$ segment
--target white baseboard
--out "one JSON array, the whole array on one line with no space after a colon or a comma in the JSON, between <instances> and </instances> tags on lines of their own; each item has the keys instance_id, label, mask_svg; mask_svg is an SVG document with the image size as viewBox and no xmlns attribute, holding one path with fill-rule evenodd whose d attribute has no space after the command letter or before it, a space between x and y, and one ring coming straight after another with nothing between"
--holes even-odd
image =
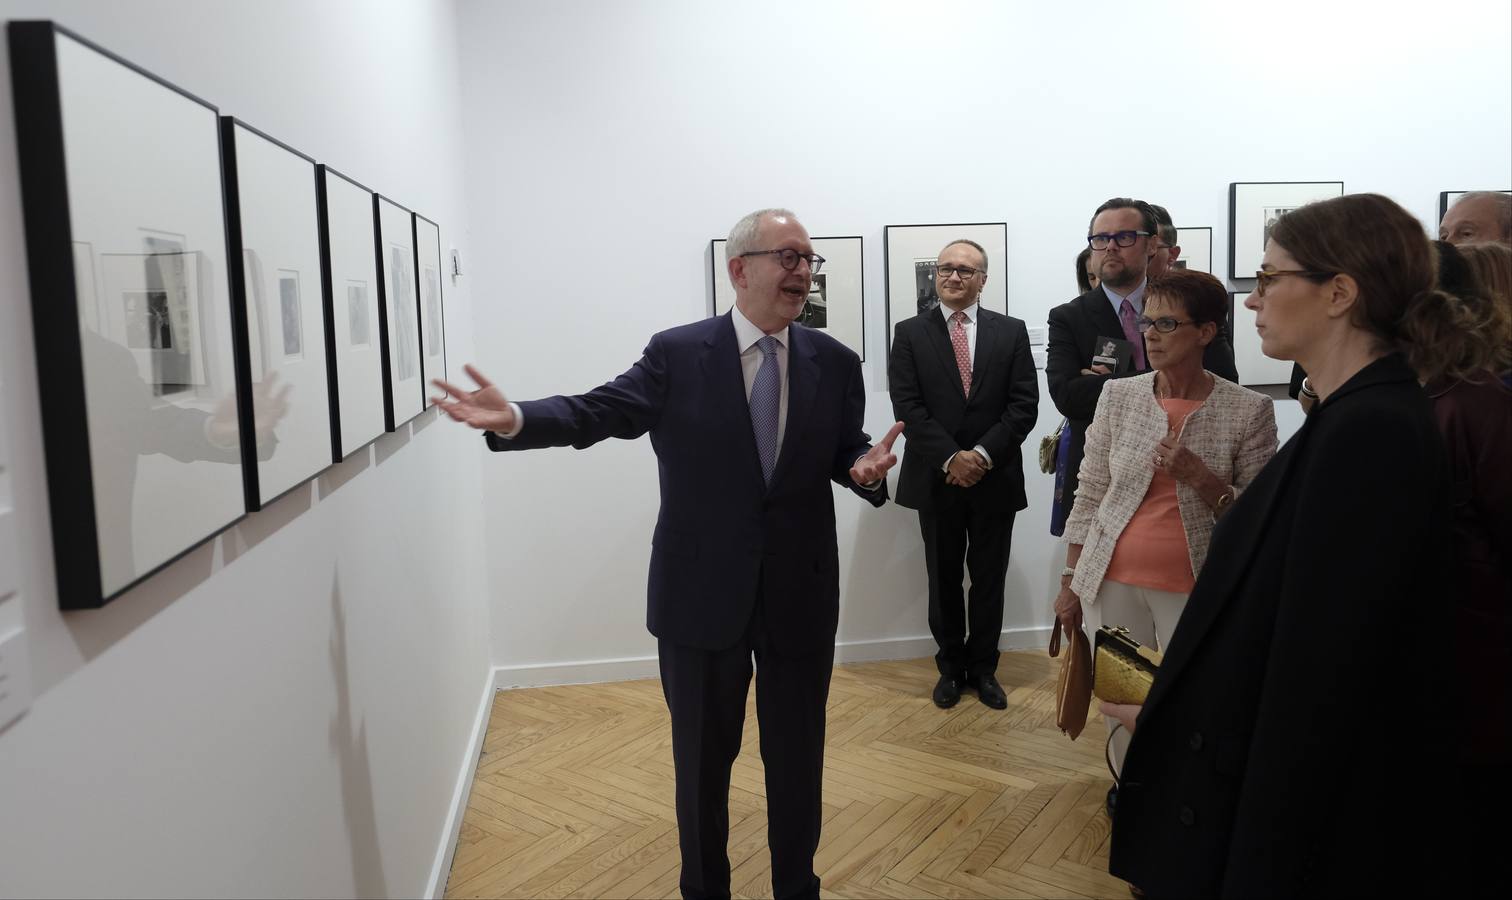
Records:
<instances>
[{"instance_id":1,"label":"white baseboard","mask_svg":"<svg viewBox=\"0 0 1512 900\"><path fill-rule=\"evenodd\" d=\"M436 855L425 895L433 900L442 900L446 888L461 828L485 737L495 691L494 679L490 677L486 681L465 756L462 761L448 815L446 828Z\"/></svg>"},{"instance_id":2,"label":"white baseboard","mask_svg":"<svg viewBox=\"0 0 1512 900\"><path fill-rule=\"evenodd\" d=\"M657 657L649 656L495 667L493 683L498 690L526 687L602 683L660 677ZM836 664L931 657L938 649L932 637L924 636L841 642L836 645ZM1048 645L1050 627L1022 627L1003 630L999 644L1002 650L1037 649Z\"/></svg>"}]
</instances>

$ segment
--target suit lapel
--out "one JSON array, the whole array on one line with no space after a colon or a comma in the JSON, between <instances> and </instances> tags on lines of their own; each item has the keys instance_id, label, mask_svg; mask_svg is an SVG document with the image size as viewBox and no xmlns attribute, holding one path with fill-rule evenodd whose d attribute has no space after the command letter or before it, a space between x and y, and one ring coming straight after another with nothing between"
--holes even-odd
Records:
<instances>
[{"instance_id":1,"label":"suit lapel","mask_svg":"<svg viewBox=\"0 0 1512 900\"><path fill-rule=\"evenodd\" d=\"M704 351L699 361L711 399L710 408L717 411L724 421L721 431L735 436L736 451L739 456L736 465L745 467L758 482L762 481L760 461L756 452L754 431L750 420L749 405L745 392L743 372L731 314L727 312L714 325L711 332L705 339Z\"/></svg>"},{"instance_id":2,"label":"suit lapel","mask_svg":"<svg viewBox=\"0 0 1512 900\"><path fill-rule=\"evenodd\" d=\"M1000 320L985 309L979 308L976 326L975 358L973 362L972 387L968 400L975 397L980 391L990 369L1002 354L999 345L1003 337Z\"/></svg>"},{"instance_id":3,"label":"suit lapel","mask_svg":"<svg viewBox=\"0 0 1512 900\"><path fill-rule=\"evenodd\" d=\"M821 371L816 359L817 351L803 326L790 325L788 332L788 400L783 439L772 481L774 486L789 467L801 439L802 423L806 421L816 398ZM754 459L754 432L752 446Z\"/></svg>"}]
</instances>

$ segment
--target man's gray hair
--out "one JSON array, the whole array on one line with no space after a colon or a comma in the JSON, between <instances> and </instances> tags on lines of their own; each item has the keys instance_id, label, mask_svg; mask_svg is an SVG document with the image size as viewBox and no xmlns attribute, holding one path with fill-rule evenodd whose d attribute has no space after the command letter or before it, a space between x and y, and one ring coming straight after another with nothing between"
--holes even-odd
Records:
<instances>
[{"instance_id":1,"label":"man's gray hair","mask_svg":"<svg viewBox=\"0 0 1512 900\"><path fill-rule=\"evenodd\" d=\"M1493 202L1496 213L1496 219L1500 227L1504 238L1512 238L1512 194L1495 191L1471 191L1462 195L1452 206L1457 206L1468 201L1484 199L1489 199Z\"/></svg>"},{"instance_id":2,"label":"man's gray hair","mask_svg":"<svg viewBox=\"0 0 1512 900\"><path fill-rule=\"evenodd\" d=\"M940 252L942 254L952 246L961 245L967 245L975 249L981 257L982 261L981 271L985 274L988 269L988 257L986 251L980 244L973 240L965 238L959 238L949 242Z\"/></svg>"},{"instance_id":3,"label":"man's gray hair","mask_svg":"<svg viewBox=\"0 0 1512 900\"><path fill-rule=\"evenodd\" d=\"M732 228L729 233L726 248L726 260L734 259L745 253L769 248L763 248L755 246L760 226L763 220L768 217L779 217L797 220L796 214L786 208L767 208L755 211L741 218Z\"/></svg>"}]
</instances>

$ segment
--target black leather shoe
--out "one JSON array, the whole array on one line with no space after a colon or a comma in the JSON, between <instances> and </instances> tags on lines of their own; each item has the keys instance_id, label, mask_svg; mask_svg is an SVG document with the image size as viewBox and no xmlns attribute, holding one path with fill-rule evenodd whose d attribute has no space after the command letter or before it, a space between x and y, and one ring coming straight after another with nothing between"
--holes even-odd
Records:
<instances>
[{"instance_id":1,"label":"black leather shoe","mask_svg":"<svg viewBox=\"0 0 1512 900\"><path fill-rule=\"evenodd\" d=\"M947 709L955 705L961 697L962 680L959 676L947 675L942 675L933 690L932 699L936 706L943 709Z\"/></svg>"},{"instance_id":2,"label":"black leather shoe","mask_svg":"<svg viewBox=\"0 0 1512 900\"><path fill-rule=\"evenodd\" d=\"M981 675L973 681L980 700L991 708L1001 710L1007 708L1007 698L1004 690L992 674Z\"/></svg>"},{"instance_id":3,"label":"black leather shoe","mask_svg":"<svg viewBox=\"0 0 1512 900\"><path fill-rule=\"evenodd\" d=\"M1109 788L1106 797L1106 808L1108 816L1112 818L1115 812L1118 791L1118 787L1116 784Z\"/></svg>"}]
</instances>

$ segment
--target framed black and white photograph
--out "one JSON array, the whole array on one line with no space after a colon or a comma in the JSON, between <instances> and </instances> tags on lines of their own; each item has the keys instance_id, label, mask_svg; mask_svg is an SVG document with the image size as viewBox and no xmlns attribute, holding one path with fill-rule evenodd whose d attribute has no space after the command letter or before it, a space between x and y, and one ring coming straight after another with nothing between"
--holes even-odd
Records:
<instances>
[{"instance_id":1,"label":"framed black and white photograph","mask_svg":"<svg viewBox=\"0 0 1512 900\"><path fill-rule=\"evenodd\" d=\"M431 404L432 391L425 389L433 378L447 379L444 309L443 266L439 225L416 212L414 216L414 241L417 263L416 268L417 290L422 351L423 401L428 408Z\"/></svg>"},{"instance_id":2,"label":"framed black and white photograph","mask_svg":"<svg viewBox=\"0 0 1512 900\"><path fill-rule=\"evenodd\" d=\"M1449 208L1453 206L1457 201L1467 193L1474 192L1469 190L1462 191L1444 191L1439 194L1438 214L1437 223L1441 223ZM1512 190L1485 191L1492 193L1512 194Z\"/></svg>"},{"instance_id":3,"label":"framed black and white photograph","mask_svg":"<svg viewBox=\"0 0 1512 900\"><path fill-rule=\"evenodd\" d=\"M318 191L317 195L322 254L322 293L324 297L328 380L332 422L330 434L332 461L338 463L385 432L385 382L379 335L378 272L375 245L374 195L370 190L326 165L317 166Z\"/></svg>"},{"instance_id":4,"label":"framed black and white photograph","mask_svg":"<svg viewBox=\"0 0 1512 900\"><path fill-rule=\"evenodd\" d=\"M859 236L811 237L814 251L825 260L822 270L813 276L809 295L797 322L828 334L852 349L865 361L863 239ZM710 242L712 315L722 315L735 305L735 290L728 273L725 239L714 239Z\"/></svg>"},{"instance_id":5,"label":"framed black and white photograph","mask_svg":"<svg viewBox=\"0 0 1512 900\"><path fill-rule=\"evenodd\" d=\"M1252 279L1262 264L1265 245L1276 222L1286 214L1306 204L1342 196L1344 192L1343 181L1323 182L1271 182L1230 184L1230 277L1236 279Z\"/></svg>"},{"instance_id":6,"label":"framed black and white photograph","mask_svg":"<svg viewBox=\"0 0 1512 900\"><path fill-rule=\"evenodd\" d=\"M994 277L1006 261L1006 223L972 223L967 224L891 225L884 227L884 266L886 274L887 344L889 350L896 325L901 321L937 307L939 303L935 277L935 267L940 252L952 241L966 239L974 241L985 249L988 260L987 278L979 299L983 308L1007 314L1006 277Z\"/></svg>"},{"instance_id":7,"label":"framed black and white photograph","mask_svg":"<svg viewBox=\"0 0 1512 900\"><path fill-rule=\"evenodd\" d=\"M318 474L331 463L330 438L334 426L330 404L315 160L241 121L226 116L221 122L231 244L233 307L245 320L247 370L242 375L242 428L248 509L254 511Z\"/></svg>"},{"instance_id":8,"label":"framed black and white photograph","mask_svg":"<svg viewBox=\"0 0 1512 900\"><path fill-rule=\"evenodd\" d=\"M1251 292L1231 292L1230 320L1229 324L1234 350L1235 364L1240 384L1248 386L1284 385L1289 383L1293 362L1273 359L1265 355L1261 349L1261 341L1255 326L1256 314L1243 305Z\"/></svg>"},{"instance_id":9,"label":"framed black and white photograph","mask_svg":"<svg viewBox=\"0 0 1512 900\"><path fill-rule=\"evenodd\" d=\"M238 520L245 512L241 435L218 116L215 107L52 22L11 22L8 26L27 252L59 601L63 608L99 607Z\"/></svg>"},{"instance_id":10,"label":"framed black and white photograph","mask_svg":"<svg viewBox=\"0 0 1512 900\"><path fill-rule=\"evenodd\" d=\"M1182 249L1174 266L1212 274L1212 227L1178 227L1177 232L1177 244Z\"/></svg>"},{"instance_id":11,"label":"framed black and white photograph","mask_svg":"<svg viewBox=\"0 0 1512 900\"><path fill-rule=\"evenodd\" d=\"M375 194L373 207L377 231L379 289L380 337L384 367L386 431L393 431L423 411L427 401L421 369L421 353L415 267L415 236L412 212L385 197Z\"/></svg>"}]
</instances>

